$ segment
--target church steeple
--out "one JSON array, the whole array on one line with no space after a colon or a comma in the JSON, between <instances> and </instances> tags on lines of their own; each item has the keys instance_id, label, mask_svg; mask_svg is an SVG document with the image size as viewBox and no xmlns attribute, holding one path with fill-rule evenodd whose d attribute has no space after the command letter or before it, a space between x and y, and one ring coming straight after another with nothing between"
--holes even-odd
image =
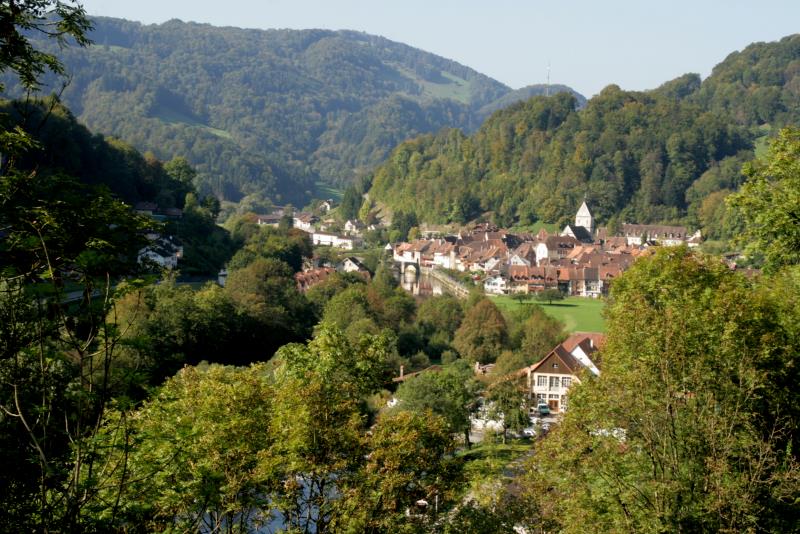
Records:
<instances>
[{"instance_id":1,"label":"church steeple","mask_svg":"<svg viewBox=\"0 0 800 534\"><path fill-rule=\"evenodd\" d=\"M576 215L575 220L575 226L581 226L587 229L591 235L593 232L593 217L590 212L587 205L585 199L581 205Z\"/></svg>"}]
</instances>

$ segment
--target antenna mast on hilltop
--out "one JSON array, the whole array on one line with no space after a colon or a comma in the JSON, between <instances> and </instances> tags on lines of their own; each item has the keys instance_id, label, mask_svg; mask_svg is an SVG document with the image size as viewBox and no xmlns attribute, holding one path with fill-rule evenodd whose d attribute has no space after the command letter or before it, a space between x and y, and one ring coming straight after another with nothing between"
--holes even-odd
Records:
<instances>
[{"instance_id":1,"label":"antenna mast on hilltop","mask_svg":"<svg viewBox=\"0 0 800 534\"><path fill-rule=\"evenodd\" d=\"M547 72L546 87L546 91L545 96L550 96L550 61L548 60Z\"/></svg>"}]
</instances>

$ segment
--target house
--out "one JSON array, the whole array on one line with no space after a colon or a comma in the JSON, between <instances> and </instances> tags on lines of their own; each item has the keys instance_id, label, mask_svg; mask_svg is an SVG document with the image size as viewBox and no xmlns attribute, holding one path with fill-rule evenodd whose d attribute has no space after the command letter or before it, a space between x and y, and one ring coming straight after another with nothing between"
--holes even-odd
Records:
<instances>
[{"instance_id":1,"label":"house","mask_svg":"<svg viewBox=\"0 0 800 534\"><path fill-rule=\"evenodd\" d=\"M508 293L509 287L508 281L504 277L497 275L499 276L488 277L484 282L484 292L488 294L500 295Z\"/></svg>"},{"instance_id":2,"label":"house","mask_svg":"<svg viewBox=\"0 0 800 534\"><path fill-rule=\"evenodd\" d=\"M183 214L182 209L174 207L169 208L165 208L159 212L168 218L175 219L182 218Z\"/></svg>"},{"instance_id":3,"label":"house","mask_svg":"<svg viewBox=\"0 0 800 534\"><path fill-rule=\"evenodd\" d=\"M154 236L149 244L138 252L137 260L141 264L148 263L153 264L162 269L171 269L176 268L179 260L183 255L183 246L179 244L177 240L171 237ZM148 234L148 239L152 236Z\"/></svg>"},{"instance_id":4,"label":"house","mask_svg":"<svg viewBox=\"0 0 800 534\"><path fill-rule=\"evenodd\" d=\"M562 231L560 235L572 237L581 242L590 244L594 242L592 235L585 227L568 224Z\"/></svg>"},{"instance_id":5,"label":"house","mask_svg":"<svg viewBox=\"0 0 800 534\"><path fill-rule=\"evenodd\" d=\"M158 204L151 202L139 202L134 205L134 211L138 214L143 215L150 216L154 215L158 208Z\"/></svg>"},{"instance_id":6,"label":"house","mask_svg":"<svg viewBox=\"0 0 800 534\"><path fill-rule=\"evenodd\" d=\"M333 199L328 199L324 201L319 205L319 208L321 212L326 213L330 211L335 208L335 203Z\"/></svg>"},{"instance_id":7,"label":"house","mask_svg":"<svg viewBox=\"0 0 800 534\"><path fill-rule=\"evenodd\" d=\"M324 232L312 232L312 244L316 246L329 246L346 250L352 250L361 245L361 238L350 236L341 236Z\"/></svg>"},{"instance_id":8,"label":"house","mask_svg":"<svg viewBox=\"0 0 800 534\"><path fill-rule=\"evenodd\" d=\"M344 225L344 231L349 234L359 235L365 228L364 224L357 220L347 220Z\"/></svg>"},{"instance_id":9,"label":"house","mask_svg":"<svg viewBox=\"0 0 800 534\"><path fill-rule=\"evenodd\" d=\"M567 257L575 247L581 244L578 240L570 236L549 236L537 244L536 249L536 259L537 265L542 266L547 265L550 260L558 260Z\"/></svg>"},{"instance_id":10,"label":"house","mask_svg":"<svg viewBox=\"0 0 800 534\"><path fill-rule=\"evenodd\" d=\"M588 374L598 376L600 372L596 364L592 359L605 339L605 335L598 333L575 333L548 353L542 360L531 366L524 368L517 372L518 376L525 377L526 383L526 388L530 395L532 410L539 404L543 403L548 405L552 413L562 413L568 409L568 390L573 384L580 383Z\"/></svg>"},{"instance_id":11,"label":"house","mask_svg":"<svg viewBox=\"0 0 800 534\"><path fill-rule=\"evenodd\" d=\"M314 215L310 213L299 213L294 215L293 220L293 226L306 232L311 233L314 231L314 224L318 222L318 218Z\"/></svg>"},{"instance_id":12,"label":"house","mask_svg":"<svg viewBox=\"0 0 800 534\"><path fill-rule=\"evenodd\" d=\"M654 242L666 246L674 246L682 244L690 238L685 227L679 226L651 225L637 224L622 224L621 234L626 238L628 245L642 245L648 242Z\"/></svg>"},{"instance_id":13,"label":"house","mask_svg":"<svg viewBox=\"0 0 800 534\"><path fill-rule=\"evenodd\" d=\"M256 216L256 222L259 226L264 225L278 228L283 216L276 213L267 215L260 215Z\"/></svg>"},{"instance_id":14,"label":"house","mask_svg":"<svg viewBox=\"0 0 800 534\"><path fill-rule=\"evenodd\" d=\"M369 273L369 271L365 265L360 261L356 258L351 256L352 257L346 257L343 261L340 268L342 271L346 272Z\"/></svg>"},{"instance_id":15,"label":"house","mask_svg":"<svg viewBox=\"0 0 800 534\"><path fill-rule=\"evenodd\" d=\"M319 267L321 268L311 269L296 273L294 276L298 291L304 292L315 285L323 281L335 271L335 269L328 267Z\"/></svg>"}]
</instances>

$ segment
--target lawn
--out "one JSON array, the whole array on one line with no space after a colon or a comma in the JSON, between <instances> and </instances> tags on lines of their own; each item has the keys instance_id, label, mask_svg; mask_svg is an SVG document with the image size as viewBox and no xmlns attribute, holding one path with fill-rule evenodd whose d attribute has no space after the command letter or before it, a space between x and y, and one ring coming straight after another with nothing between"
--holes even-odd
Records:
<instances>
[{"instance_id":1,"label":"lawn","mask_svg":"<svg viewBox=\"0 0 800 534\"><path fill-rule=\"evenodd\" d=\"M322 199L332 198L336 201L341 201L344 191L324 182L315 182L315 197Z\"/></svg>"},{"instance_id":2,"label":"lawn","mask_svg":"<svg viewBox=\"0 0 800 534\"><path fill-rule=\"evenodd\" d=\"M564 322L567 332L605 332L606 328L602 313L605 304L605 300L577 297L568 297L561 301L554 302L550 304L533 301L519 302L508 296L493 297L493 302L502 310L509 310L519 306L540 305L547 314Z\"/></svg>"}]
</instances>

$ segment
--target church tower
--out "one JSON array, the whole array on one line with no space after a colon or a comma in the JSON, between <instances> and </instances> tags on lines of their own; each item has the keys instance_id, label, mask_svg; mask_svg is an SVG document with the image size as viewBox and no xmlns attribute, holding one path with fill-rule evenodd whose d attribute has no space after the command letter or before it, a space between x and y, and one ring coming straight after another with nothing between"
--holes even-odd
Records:
<instances>
[{"instance_id":1,"label":"church tower","mask_svg":"<svg viewBox=\"0 0 800 534\"><path fill-rule=\"evenodd\" d=\"M584 200L576 214L575 221L575 226L578 226L586 228L590 234L593 234L594 227L593 226L593 217L590 212L586 203Z\"/></svg>"}]
</instances>

